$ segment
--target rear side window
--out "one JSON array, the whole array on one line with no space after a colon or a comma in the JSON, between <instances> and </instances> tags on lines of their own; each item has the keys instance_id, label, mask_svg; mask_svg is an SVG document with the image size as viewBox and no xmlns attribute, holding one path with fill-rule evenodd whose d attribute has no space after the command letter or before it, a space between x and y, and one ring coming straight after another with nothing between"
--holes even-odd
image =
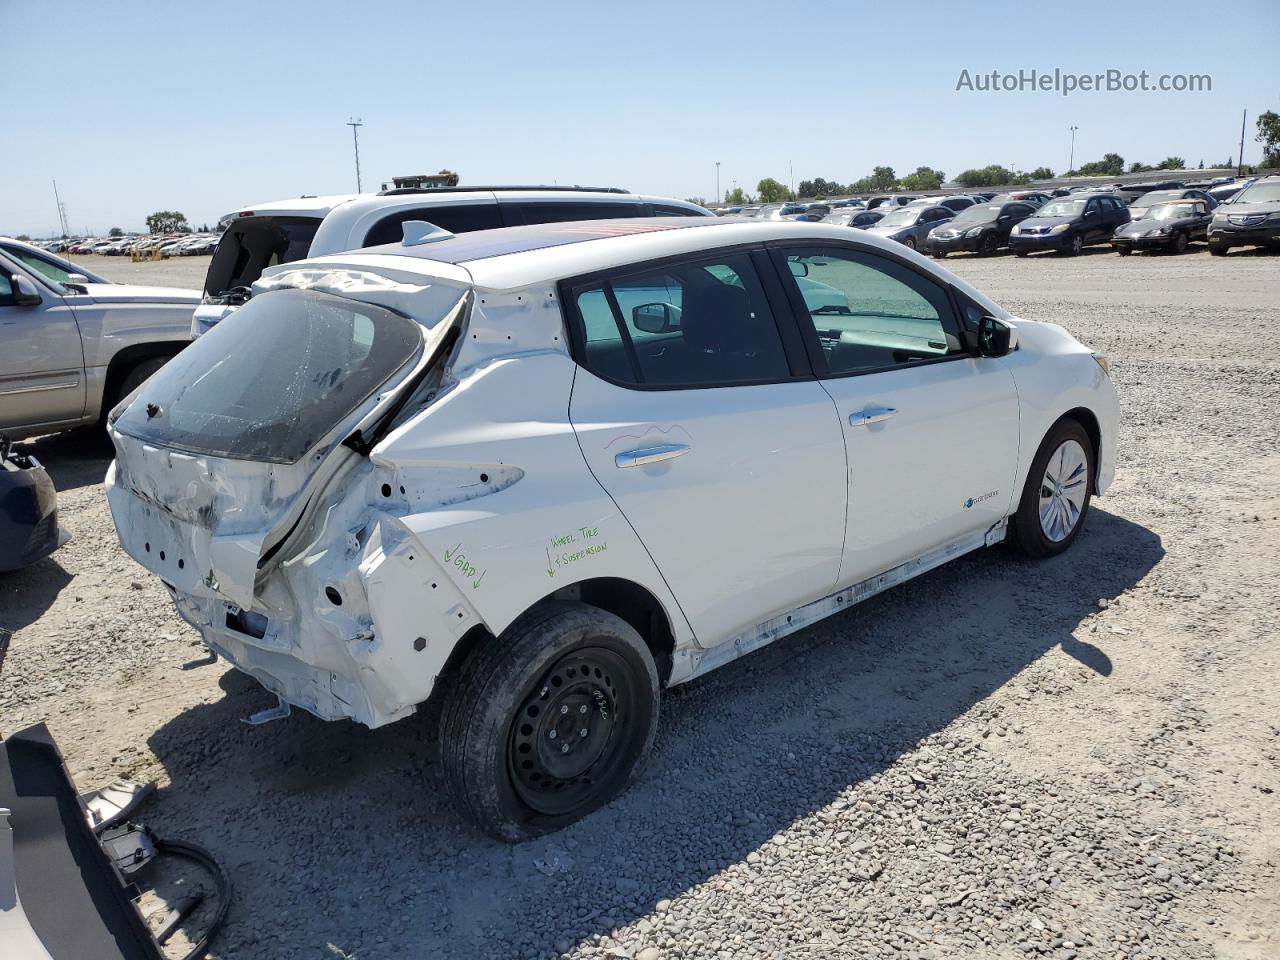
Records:
<instances>
[{"instance_id":1,"label":"rear side window","mask_svg":"<svg viewBox=\"0 0 1280 960\"><path fill-rule=\"evenodd\" d=\"M653 204L653 216L703 216L705 215L696 210L660 204Z\"/></svg>"},{"instance_id":2,"label":"rear side window","mask_svg":"<svg viewBox=\"0 0 1280 960\"><path fill-rule=\"evenodd\" d=\"M576 202L554 201L541 202L530 201L504 204L509 221L512 225L636 217L648 215L645 207L637 202Z\"/></svg>"},{"instance_id":3,"label":"rear side window","mask_svg":"<svg viewBox=\"0 0 1280 960\"><path fill-rule=\"evenodd\" d=\"M216 297L236 287L250 286L260 278L264 270L270 267L303 259L308 255L315 234L321 222L320 218L300 217L255 217L234 220L228 227L218 245L206 276L205 293Z\"/></svg>"},{"instance_id":4,"label":"rear side window","mask_svg":"<svg viewBox=\"0 0 1280 960\"><path fill-rule=\"evenodd\" d=\"M455 234L496 228L504 226L497 203L479 203L434 205L396 211L376 223L369 231L362 245L366 247L400 242L403 235L402 224L407 221L426 221Z\"/></svg>"},{"instance_id":5,"label":"rear side window","mask_svg":"<svg viewBox=\"0 0 1280 960\"><path fill-rule=\"evenodd\" d=\"M423 348L422 328L412 320L379 306L310 291L287 289L260 294L179 353L154 376L114 424L122 433L164 446L235 459L287 463L296 462L330 430L406 367Z\"/></svg>"},{"instance_id":6,"label":"rear side window","mask_svg":"<svg viewBox=\"0 0 1280 960\"><path fill-rule=\"evenodd\" d=\"M584 366L598 375L620 383L661 387L698 387L774 381L789 378L790 370L774 319L749 256L736 254L706 260L669 265L652 271L617 276L572 288L571 299L576 308Z\"/></svg>"}]
</instances>

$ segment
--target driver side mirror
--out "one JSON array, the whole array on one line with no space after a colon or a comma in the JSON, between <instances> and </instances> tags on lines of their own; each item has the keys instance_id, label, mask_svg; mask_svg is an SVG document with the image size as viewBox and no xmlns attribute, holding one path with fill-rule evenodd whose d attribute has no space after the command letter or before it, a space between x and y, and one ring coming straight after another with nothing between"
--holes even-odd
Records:
<instances>
[{"instance_id":1,"label":"driver side mirror","mask_svg":"<svg viewBox=\"0 0 1280 960\"><path fill-rule=\"evenodd\" d=\"M20 307L27 307L39 305L42 301L42 297L34 283L25 275L14 273L11 278L13 289L14 305Z\"/></svg>"},{"instance_id":2,"label":"driver side mirror","mask_svg":"<svg viewBox=\"0 0 1280 960\"><path fill-rule=\"evenodd\" d=\"M999 357L1007 355L1015 344L1012 328L1003 322L991 316L983 316L978 323L976 343L977 353L984 357Z\"/></svg>"},{"instance_id":3,"label":"driver side mirror","mask_svg":"<svg viewBox=\"0 0 1280 960\"><path fill-rule=\"evenodd\" d=\"M680 329L678 311L672 304L661 302L655 302L635 306L632 311L632 319L633 325L637 330L652 334L659 334L675 332Z\"/></svg>"}]
</instances>

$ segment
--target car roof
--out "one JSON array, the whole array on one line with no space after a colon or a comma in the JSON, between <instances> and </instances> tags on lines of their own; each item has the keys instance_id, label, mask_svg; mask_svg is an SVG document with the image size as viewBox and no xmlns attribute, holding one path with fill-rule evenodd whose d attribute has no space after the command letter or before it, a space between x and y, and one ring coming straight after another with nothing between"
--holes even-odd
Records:
<instances>
[{"instance_id":1,"label":"car roof","mask_svg":"<svg viewBox=\"0 0 1280 960\"><path fill-rule=\"evenodd\" d=\"M314 258L268 269L264 277L295 269L366 269L396 274L406 278L435 276L456 282L468 281L479 289L514 290L666 257L776 240L814 241L835 240L918 260L934 273L938 268L894 241L833 224L734 217L663 217L539 224L468 233L417 245L392 244ZM1005 317L1008 313L959 278L947 278L967 295Z\"/></svg>"}]
</instances>

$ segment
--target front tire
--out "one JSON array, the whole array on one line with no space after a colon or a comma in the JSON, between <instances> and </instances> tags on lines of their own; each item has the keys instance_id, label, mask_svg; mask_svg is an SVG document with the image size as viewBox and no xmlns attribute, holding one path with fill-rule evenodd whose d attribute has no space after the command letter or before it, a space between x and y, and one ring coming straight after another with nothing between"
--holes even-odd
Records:
<instances>
[{"instance_id":1,"label":"front tire","mask_svg":"<svg viewBox=\"0 0 1280 960\"><path fill-rule=\"evenodd\" d=\"M999 241L996 235L991 232L983 236L978 246L978 251L980 255L987 257L993 256L997 252L999 245Z\"/></svg>"},{"instance_id":2,"label":"front tire","mask_svg":"<svg viewBox=\"0 0 1280 960\"><path fill-rule=\"evenodd\" d=\"M913 250L913 251L917 249L917 242L914 237L908 236L904 242L904 245Z\"/></svg>"},{"instance_id":3,"label":"front tire","mask_svg":"<svg viewBox=\"0 0 1280 960\"><path fill-rule=\"evenodd\" d=\"M1209 253L1214 256L1225 256L1227 253L1227 247L1209 245Z\"/></svg>"},{"instance_id":4,"label":"front tire","mask_svg":"<svg viewBox=\"0 0 1280 960\"><path fill-rule=\"evenodd\" d=\"M1073 544L1084 524L1090 506L1096 454L1088 434L1079 422L1066 417L1053 426L1043 441L1032 463L1012 525L1011 544L1031 558L1045 558L1064 552Z\"/></svg>"},{"instance_id":5,"label":"front tire","mask_svg":"<svg viewBox=\"0 0 1280 960\"><path fill-rule=\"evenodd\" d=\"M659 679L652 655L636 630L615 615L581 603L547 602L518 619L500 636L471 655L447 697L440 726L440 749L447 787L458 808L486 832L510 843L523 841L566 826L615 798L629 782L649 752L656 732L659 706Z\"/></svg>"},{"instance_id":6,"label":"front tire","mask_svg":"<svg viewBox=\"0 0 1280 960\"><path fill-rule=\"evenodd\" d=\"M1067 246L1062 249L1062 254L1066 256L1078 256L1082 251L1084 246L1082 234L1076 233L1071 238Z\"/></svg>"},{"instance_id":7,"label":"front tire","mask_svg":"<svg viewBox=\"0 0 1280 960\"><path fill-rule=\"evenodd\" d=\"M1183 231L1179 231L1175 235L1171 244L1171 252L1175 254L1181 254L1185 252L1189 244L1189 237L1187 233Z\"/></svg>"}]
</instances>

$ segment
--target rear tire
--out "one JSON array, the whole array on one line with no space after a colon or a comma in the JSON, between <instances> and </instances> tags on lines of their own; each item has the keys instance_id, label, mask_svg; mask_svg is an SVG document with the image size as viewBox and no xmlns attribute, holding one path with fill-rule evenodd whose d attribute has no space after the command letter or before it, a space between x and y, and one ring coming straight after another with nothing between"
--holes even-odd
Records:
<instances>
[{"instance_id":1,"label":"rear tire","mask_svg":"<svg viewBox=\"0 0 1280 960\"><path fill-rule=\"evenodd\" d=\"M1210 245L1209 252L1212 256L1225 256L1227 253L1227 248L1219 246Z\"/></svg>"},{"instance_id":2,"label":"rear tire","mask_svg":"<svg viewBox=\"0 0 1280 960\"><path fill-rule=\"evenodd\" d=\"M656 732L659 706L659 679L652 655L636 630L614 614L580 603L547 602L524 614L495 640L472 653L446 697L440 728L440 749L446 785L457 807L484 831L506 842L522 842L572 823L615 798L636 773L650 749Z\"/></svg>"},{"instance_id":3,"label":"rear tire","mask_svg":"<svg viewBox=\"0 0 1280 960\"><path fill-rule=\"evenodd\" d=\"M1122 257L1131 255L1133 249L1125 247L1117 247L1116 252Z\"/></svg>"},{"instance_id":4,"label":"rear tire","mask_svg":"<svg viewBox=\"0 0 1280 960\"><path fill-rule=\"evenodd\" d=\"M1013 252L1015 257L1024 258L1028 255L1028 251L1023 249L1015 249Z\"/></svg>"},{"instance_id":5,"label":"rear tire","mask_svg":"<svg viewBox=\"0 0 1280 960\"><path fill-rule=\"evenodd\" d=\"M1079 422L1068 417L1056 422L1043 440L1031 465L1011 528L1010 543L1028 557L1045 558L1064 552L1075 542L1088 515L1095 472L1096 454L1088 434Z\"/></svg>"}]
</instances>

